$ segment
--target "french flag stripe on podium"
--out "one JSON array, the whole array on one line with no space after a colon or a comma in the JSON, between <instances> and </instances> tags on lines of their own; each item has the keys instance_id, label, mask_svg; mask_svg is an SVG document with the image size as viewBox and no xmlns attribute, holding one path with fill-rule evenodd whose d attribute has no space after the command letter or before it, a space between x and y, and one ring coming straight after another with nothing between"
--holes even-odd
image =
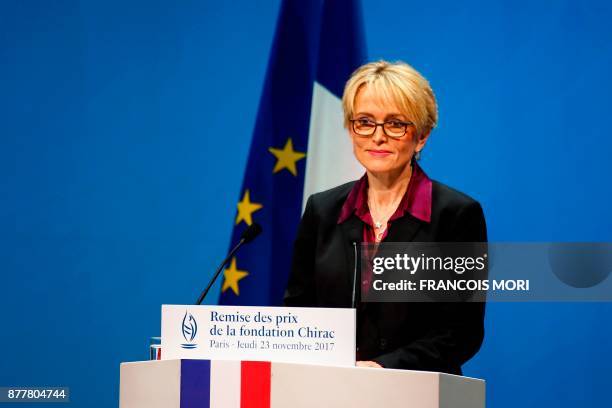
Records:
<instances>
[{"instance_id":1,"label":"french flag stripe on podium","mask_svg":"<svg viewBox=\"0 0 612 408\"><path fill-rule=\"evenodd\" d=\"M240 408L241 404L241 361L212 361L211 364L212 369L210 387L211 388L210 403L210 407L217 407Z\"/></svg>"},{"instance_id":2,"label":"french flag stripe on podium","mask_svg":"<svg viewBox=\"0 0 612 408\"><path fill-rule=\"evenodd\" d=\"M209 408L213 407L240 408L271 408L271 370L272 364L268 362L250 361L219 361L197 360L181 360L181 381L180 408Z\"/></svg>"},{"instance_id":3,"label":"french flag stripe on podium","mask_svg":"<svg viewBox=\"0 0 612 408\"><path fill-rule=\"evenodd\" d=\"M210 408L211 361L207 360L182 360L180 372L180 408Z\"/></svg>"},{"instance_id":4,"label":"french flag stripe on podium","mask_svg":"<svg viewBox=\"0 0 612 408\"><path fill-rule=\"evenodd\" d=\"M271 382L271 362L251 362L245 361L241 363L241 408L270 408Z\"/></svg>"}]
</instances>

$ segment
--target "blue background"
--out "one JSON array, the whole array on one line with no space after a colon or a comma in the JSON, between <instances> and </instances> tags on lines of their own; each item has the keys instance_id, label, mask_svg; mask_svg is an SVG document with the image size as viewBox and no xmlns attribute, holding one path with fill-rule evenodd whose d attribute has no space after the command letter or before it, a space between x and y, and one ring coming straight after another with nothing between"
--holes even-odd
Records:
<instances>
[{"instance_id":1,"label":"blue background","mask_svg":"<svg viewBox=\"0 0 612 408\"><path fill-rule=\"evenodd\" d=\"M161 303L192 303L227 249L280 2L126 1L33 1L3 0L0 4L0 321L0 385L61 385L71 387L73 406L102 407L118 405L119 362L147 359L147 336L158 335ZM612 147L608 122L612 87L612 6L607 1L450 1L418 2L363 0L368 59L402 59L412 64L430 79L440 103L440 125L429 141L422 163L429 175L479 199L485 208L491 241L612 241L611 197ZM486 340L480 353L464 367L466 375L485 378L490 407L609 406L612 323L612 304L489 304Z\"/></svg>"}]
</instances>

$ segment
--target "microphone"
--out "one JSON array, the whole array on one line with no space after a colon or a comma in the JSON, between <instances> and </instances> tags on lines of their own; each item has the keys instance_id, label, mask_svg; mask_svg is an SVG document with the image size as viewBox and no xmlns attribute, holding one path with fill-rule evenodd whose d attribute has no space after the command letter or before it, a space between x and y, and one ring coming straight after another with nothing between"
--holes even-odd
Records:
<instances>
[{"instance_id":1,"label":"microphone","mask_svg":"<svg viewBox=\"0 0 612 408\"><path fill-rule=\"evenodd\" d=\"M253 225L248 226L248 228L244 230L241 236L241 241L245 241L241 243L249 243L253 240L262 232L262 228L259 224L255 223L251 224Z\"/></svg>"},{"instance_id":2,"label":"microphone","mask_svg":"<svg viewBox=\"0 0 612 408\"><path fill-rule=\"evenodd\" d=\"M243 244L249 243L255 239L262 231L262 227L258 223L253 223L246 228L243 232L239 241L235 247L231 250L227 256L219 266L216 271L205 290L201 294L195 304L200 305L223 269L232 257L238 250Z\"/></svg>"},{"instance_id":3,"label":"microphone","mask_svg":"<svg viewBox=\"0 0 612 408\"><path fill-rule=\"evenodd\" d=\"M359 284L357 274L358 276L358 244L360 244L361 238L358 230L354 230L349 232L349 237L348 235L349 243L352 245L354 253L354 261L352 293L351 304L351 308L356 308L357 304L357 288Z\"/></svg>"}]
</instances>

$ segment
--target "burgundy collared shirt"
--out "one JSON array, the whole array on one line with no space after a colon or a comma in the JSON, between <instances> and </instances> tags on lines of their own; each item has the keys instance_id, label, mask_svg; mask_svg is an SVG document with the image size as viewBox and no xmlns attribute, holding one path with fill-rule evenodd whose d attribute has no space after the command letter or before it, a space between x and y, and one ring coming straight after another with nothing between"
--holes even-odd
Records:
<instances>
[{"instance_id":1,"label":"burgundy collared shirt","mask_svg":"<svg viewBox=\"0 0 612 408\"><path fill-rule=\"evenodd\" d=\"M432 182L416 162L413 162L412 174L407 189L396 210L389 219L381 240L384 240L394 220L401 218L407 213L420 220L428 223L431 221L432 199ZM376 234L373 221L368 204L368 183L367 174L364 174L354 185L342 207L337 223L340 224L344 222L354 214L363 221L364 225L363 234L363 242L370 243L376 243ZM368 290L371 279L371 271L369 271L368 276L362 276L362 290Z\"/></svg>"}]
</instances>

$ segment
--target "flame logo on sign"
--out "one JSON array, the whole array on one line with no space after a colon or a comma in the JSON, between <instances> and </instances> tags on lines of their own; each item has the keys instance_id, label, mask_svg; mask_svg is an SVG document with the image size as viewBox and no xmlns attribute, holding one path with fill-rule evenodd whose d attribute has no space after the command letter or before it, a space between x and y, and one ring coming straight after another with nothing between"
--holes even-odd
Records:
<instances>
[{"instance_id":1,"label":"flame logo on sign","mask_svg":"<svg viewBox=\"0 0 612 408\"><path fill-rule=\"evenodd\" d=\"M192 342L195 338L198 330L197 323L193 315L187 311L186 312L182 321L182 334L187 343L185 344L181 344L181 347L189 349L195 348L198 346Z\"/></svg>"}]
</instances>

